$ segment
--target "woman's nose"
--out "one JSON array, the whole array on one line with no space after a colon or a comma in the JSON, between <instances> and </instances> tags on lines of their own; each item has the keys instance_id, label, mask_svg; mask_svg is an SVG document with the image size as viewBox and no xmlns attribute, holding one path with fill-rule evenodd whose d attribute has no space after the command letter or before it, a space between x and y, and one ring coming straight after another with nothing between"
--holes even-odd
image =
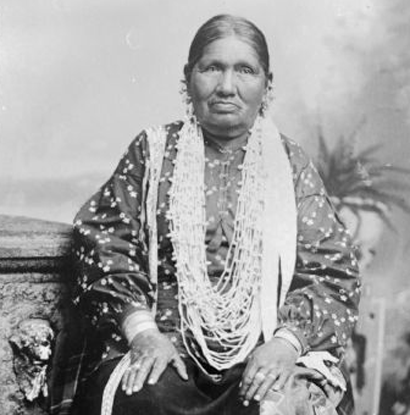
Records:
<instances>
[{"instance_id":1,"label":"woman's nose","mask_svg":"<svg viewBox=\"0 0 410 415\"><path fill-rule=\"evenodd\" d=\"M235 94L235 77L233 71L228 70L221 72L221 76L219 80L218 87L217 89L220 94L226 95L230 95Z\"/></svg>"}]
</instances>

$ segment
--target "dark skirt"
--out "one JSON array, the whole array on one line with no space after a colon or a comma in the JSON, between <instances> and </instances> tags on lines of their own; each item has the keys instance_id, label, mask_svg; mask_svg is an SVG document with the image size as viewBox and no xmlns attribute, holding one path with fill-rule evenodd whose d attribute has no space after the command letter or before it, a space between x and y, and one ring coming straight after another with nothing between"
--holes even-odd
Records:
<instances>
[{"instance_id":1,"label":"dark skirt","mask_svg":"<svg viewBox=\"0 0 410 415\"><path fill-rule=\"evenodd\" d=\"M217 381L202 372L191 359L185 359L189 378L187 381L182 380L173 367L168 367L159 380L156 385L144 385L142 390L131 395L126 395L119 386L115 397L112 415L282 415L312 415L316 414L331 415L352 413L341 406L336 410L334 403L319 386L306 379L295 376L286 386L284 391L278 392L271 391L268 397L261 405L255 401L250 402L248 406L244 406L239 394L239 386L245 365L239 364L224 372L221 379ZM119 359L103 362L99 367L87 380L82 386L76 404L76 413L80 415L100 415L103 390L109 378Z\"/></svg>"}]
</instances>

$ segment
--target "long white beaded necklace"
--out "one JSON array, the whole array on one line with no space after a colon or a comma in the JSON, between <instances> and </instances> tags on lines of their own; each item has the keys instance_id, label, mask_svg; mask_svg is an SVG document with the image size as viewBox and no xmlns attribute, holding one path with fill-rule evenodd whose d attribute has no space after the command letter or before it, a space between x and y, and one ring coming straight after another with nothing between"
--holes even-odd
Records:
<instances>
[{"instance_id":1,"label":"long white beaded necklace","mask_svg":"<svg viewBox=\"0 0 410 415\"><path fill-rule=\"evenodd\" d=\"M224 370L245 359L255 345L261 333L260 297L262 256L264 194L265 181L263 175L262 136L256 122L248 140L242 173L242 182L236 212L233 238L228 251L225 268L217 284L212 284L207 274L205 241L206 223L204 177L205 166L204 143L201 129L193 119L184 124L179 137L169 205L170 232L176 264L179 293L179 309L181 320L181 329L186 349L192 358L202 367L195 344L188 341L185 334L189 329L200 347L200 351L210 366L218 370Z\"/></svg>"},{"instance_id":2,"label":"long white beaded necklace","mask_svg":"<svg viewBox=\"0 0 410 415\"><path fill-rule=\"evenodd\" d=\"M193 344L189 343L185 335L185 328L192 332L207 362L216 369L222 370L244 360L255 345L262 331L265 341L270 339L276 326L277 316L277 307L283 304L292 280L296 257L297 213L291 167L277 128L269 118L257 118L249 138L243 171L242 182L235 220L234 236L227 256L228 262L217 286L212 286L206 273L205 242L204 153L202 132L194 120L188 118L181 130L178 152L171 190L169 215L179 287L179 305L184 343L188 353L206 373ZM156 282L157 254L155 215L157 198L157 189L166 133L163 128L147 130L152 158L147 177L151 196L147 197L147 225L150 230L150 267L152 280ZM131 361L129 351L115 368L104 390L101 415L110 415L116 390ZM277 285L280 259L281 284ZM215 343L222 347L213 347Z\"/></svg>"}]
</instances>

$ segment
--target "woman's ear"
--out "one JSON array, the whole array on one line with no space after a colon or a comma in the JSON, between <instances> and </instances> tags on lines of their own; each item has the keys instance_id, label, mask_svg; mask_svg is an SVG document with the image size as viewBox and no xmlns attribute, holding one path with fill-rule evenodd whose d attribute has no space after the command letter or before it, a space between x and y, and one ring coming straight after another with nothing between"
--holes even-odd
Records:
<instances>
[{"instance_id":1,"label":"woman's ear","mask_svg":"<svg viewBox=\"0 0 410 415\"><path fill-rule=\"evenodd\" d=\"M187 63L184 67L184 77L185 78L181 79L180 94L184 103L188 105L191 102L189 89L190 71L188 66Z\"/></svg>"},{"instance_id":2,"label":"woman's ear","mask_svg":"<svg viewBox=\"0 0 410 415\"><path fill-rule=\"evenodd\" d=\"M189 67L187 63L184 67L184 74L185 82L188 86L189 82L191 73L191 69L190 71Z\"/></svg>"},{"instance_id":3,"label":"woman's ear","mask_svg":"<svg viewBox=\"0 0 410 415\"><path fill-rule=\"evenodd\" d=\"M265 116L269 109L269 107L274 98L273 93L273 75L271 72L267 75L266 80L266 87L264 95L262 100L261 105L259 112L260 115Z\"/></svg>"},{"instance_id":4,"label":"woman's ear","mask_svg":"<svg viewBox=\"0 0 410 415\"><path fill-rule=\"evenodd\" d=\"M266 87L268 88L272 86L274 77L272 72L269 72L268 76L267 74Z\"/></svg>"}]
</instances>

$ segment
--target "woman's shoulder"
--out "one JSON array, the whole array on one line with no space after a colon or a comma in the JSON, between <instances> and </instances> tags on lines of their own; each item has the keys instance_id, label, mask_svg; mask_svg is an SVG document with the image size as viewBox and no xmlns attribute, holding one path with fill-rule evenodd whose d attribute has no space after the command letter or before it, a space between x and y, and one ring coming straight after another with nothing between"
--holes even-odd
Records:
<instances>
[{"instance_id":1,"label":"woman's shoulder","mask_svg":"<svg viewBox=\"0 0 410 415\"><path fill-rule=\"evenodd\" d=\"M161 132L165 133L166 137L170 136L171 135L177 135L179 131L182 127L183 126L183 122L182 120L178 120L176 121L164 124L149 127L142 131L144 131L148 135L153 132Z\"/></svg>"},{"instance_id":2,"label":"woman's shoulder","mask_svg":"<svg viewBox=\"0 0 410 415\"><path fill-rule=\"evenodd\" d=\"M148 127L139 132L137 136L131 141L131 146L136 146L146 148L153 141L157 139L164 139L167 141L173 137L176 138L183 124L183 120L179 120L165 124L153 125Z\"/></svg>"},{"instance_id":3,"label":"woman's shoulder","mask_svg":"<svg viewBox=\"0 0 410 415\"><path fill-rule=\"evenodd\" d=\"M179 130L182 128L183 122L178 120L170 123L150 126L140 131L131 142L129 145L126 153L146 157L150 153L150 149L152 150L154 146L161 145L159 146L165 145L177 139Z\"/></svg>"},{"instance_id":4,"label":"woman's shoulder","mask_svg":"<svg viewBox=\"0 0 410 415\"><path fill-rule=\"evenodd\" d=\"M318 171L311 158L305 152L300 144L291 139L286 136L281 134L281 139L288 156L292 170L295 189L302 195L311 194L312 192L321 193L324 191L323 184Z\"/></svg>"},{"instance_id":5,"label":"woman's shoulder","mask_svg":"<svg viewBox=\"0 0 410 415\"><path fill-rule=\"evenodd\" d=\"M303 149L301 145L292 139L281 133L281 137L282 143L285 149L288 156L290 162L294 171L299 171L307 167L311 162L310 158Z\"/></svg>"}]
</instances>

